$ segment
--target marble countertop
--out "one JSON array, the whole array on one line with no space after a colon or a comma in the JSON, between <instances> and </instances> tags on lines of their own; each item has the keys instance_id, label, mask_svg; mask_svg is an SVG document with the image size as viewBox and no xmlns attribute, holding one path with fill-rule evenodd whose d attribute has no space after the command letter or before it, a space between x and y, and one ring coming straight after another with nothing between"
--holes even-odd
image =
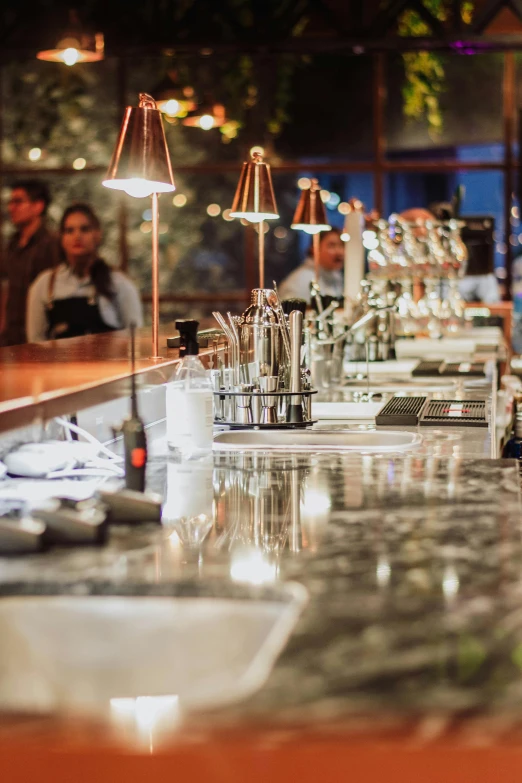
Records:
<instances>
[{"instance_id":1,"label":"marble countertop","mask_svg":"<svg viewBox=\"0 0 522 783\"><path fill-rule=\"evenodd\" d=\"M168 457L161 427L149 433L148 488L164 496L163 526L112 527L108 543L102 548L53 549L38 556L0 559L0 595L81 594L236 595L245 589L268 590L290 580L304 585L310 597L295 630L265 685L253 696L235 706L187 717L181 729L201 739L225 728L271 731L357 734L365 729L391 735L403 731L438 736L450 731L474 732L473 737L518 737L522 728L522 556L520 482L517 462L490 459L490 431L480 428L417 428L423 438L420 448L399 454L286 454L217 452L198 462L179 464ZM484 390L459 389L458 399L489 397Z\"/></svg>"},{"instance_id":2,"label":"marble countertop","mask_svg":"<svg viewBox=\"0 0 522 783\"><path fill-rule=\"evenodd\" d=\"M384 727L436 714L444 726L460 716L475 720L487 715L503 715L502 731L512 730L522 718L520 694L522 687L522 559L518 465L508 460L469 459L459 454L457 433L434 431L427 434L422 451L396 455L238 455L221 453L189 466L167 461L159 446L149 465L149 487L165 494L164 527L114 528L106 548L56 549L38 556L0 560L0 595L35 594L51 592L176 594L180 585L226 594L235 584L238 565L256 551L264 564L262 579L269 585L290 580L302 583L311 596L295 631L263 689L240 705L190 719L189 725L207 726L271 725L329 730L367 720ZM299 506L289 504L292 487L299 489Z\"/></svg>"}]
</instances>

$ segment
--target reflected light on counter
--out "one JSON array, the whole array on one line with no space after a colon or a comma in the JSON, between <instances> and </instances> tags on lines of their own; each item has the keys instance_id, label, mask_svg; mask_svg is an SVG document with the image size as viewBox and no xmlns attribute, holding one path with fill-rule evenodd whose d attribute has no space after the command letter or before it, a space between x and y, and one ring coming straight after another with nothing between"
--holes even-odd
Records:
<instances>
[{"instance_id":1,"label":"reflected light on counter","mask_svg":"<svg viewBox=\"0 0 522 783\"><path fill-rule=\"evenodd\" d=\"M154 742L157 738L157 735L173 729L180 722L180 714L179 695L166 695L164 696L143 696L135 698L116 698L110 699L111 718L118 727L127 730L131 729L138 735L138 739L144 741L148 746L151 753L154 749Z\"/></svg>"},{"instance_id":2,"label":"reflected light on counter","mask_svg":"<svg viewBox=\"0 0 522 783\"><path fill-rule=\"evenodd\" d=\"M391 574L391 569L388 558L382 554L378 560L376 571L376 577L377 583L379 587L387 587L389 583Z\"/></svg>"},{"instance_id":3,"label":"reflected light on counter","mask_svg":"<svg viewBox=\"0 0 522 783\"><path fill-rule=\"evenodd\" d=\"M325 477L314 472L308 477L303 489L300 505L300 515L303 534L303 548L307 548L312 552L316 551L328 523L332 503L327 481Z\"/></svg>"},{"instance_id":4,"label":"reflected light on counter","mask_svg":"<svg viewBox=\"0 0 522 783\"><path fill-rule=\"evenodd\" d=\"M312 488L305 487L303 498L301 506L303 511L311 515L320 514L329 511L331 507L331 500L330 496L327 492Z\"/></svg>"},{"instance_id":5,"label":"reflected light on counter","mask_svg":"<svg viewBox=\"0 0 522 783\"><path fill-rule=\"evenodd\" d=\"M177 532L173 531L168 537L169 540L172 547L179 547L181 544L181 540Z\"/></svg>"},{"instance_id":6,"label":"reflected light on counter","mask_svg":"<svg viewBox=\"0 0 522 783\"><path fill-rule=\"evenodd\" d=\"M445 569L443 577L442 587L445 598L449 601L452 601L456 596L460 586L460 582L455 567L452 565L447 565Z\"/></svg>"},{"instance_id":7,"label":"reflected light on counter","mask_svg":"<svg viewBox=\"0 0 522 783\"><path fill-rule=\"evenodd\" d=\"M236 582L245 582L256 585L260 585L266 583L274 582L277 577L277 569L275 564L268 561L259 550L239 550L233 554L230 572L232 579Z\"/></svg>"}]
</instances>

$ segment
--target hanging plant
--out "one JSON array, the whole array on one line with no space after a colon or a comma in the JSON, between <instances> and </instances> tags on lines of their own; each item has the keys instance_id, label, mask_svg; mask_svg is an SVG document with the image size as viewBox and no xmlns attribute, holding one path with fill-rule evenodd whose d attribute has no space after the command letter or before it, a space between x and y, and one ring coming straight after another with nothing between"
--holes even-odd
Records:
<instances>
[{"instance_id":1,"label":"hanging plant","mask_svg":"<svg viewBox=\"0 0 522 783\"><path fill-rule=\"evenodd\" d=\"M403 112L407 118L416 121L426 121L430 135L436 137L441 133L443 125L442 111L440 105L440 97L445 85L445 73L443 56L436 52L421 51L417 52L407 52L402 55L405 72L405 81L402 88L403 104ZM399 35L406 37L429 37L432 31L416 10L406 10L399 19L398 26ZM448 0L422 0L425 7L441 22L446 21L450 12ZM461 19L466 25L471 22L474 3L470 0L461 5Z\"/></svg>"}]
</instances>

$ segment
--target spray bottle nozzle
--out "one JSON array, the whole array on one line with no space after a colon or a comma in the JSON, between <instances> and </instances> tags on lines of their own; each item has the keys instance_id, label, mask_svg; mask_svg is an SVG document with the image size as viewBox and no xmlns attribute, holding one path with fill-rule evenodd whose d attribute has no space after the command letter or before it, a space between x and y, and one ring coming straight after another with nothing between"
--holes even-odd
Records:
<instances>
[{"instance_id":1,"label":"spray bottle nozzle","mask_svg":"<svg viewBox=\"0 0 522 783\"><path fill-rule=\"evenodd\" d=\"M181 358L187 355L198 355L199 351L199 346L197 336L199 322L192 319L181 319L176 321L175 325L180 333L180 345L179 354Z\"/></svg>"}]
</instances>

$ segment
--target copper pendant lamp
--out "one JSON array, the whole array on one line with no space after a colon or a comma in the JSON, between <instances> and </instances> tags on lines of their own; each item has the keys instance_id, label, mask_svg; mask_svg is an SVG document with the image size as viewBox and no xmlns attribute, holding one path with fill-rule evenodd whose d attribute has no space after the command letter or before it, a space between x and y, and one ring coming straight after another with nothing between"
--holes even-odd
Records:
<instances>
[{"instance_id":1,"label":"copper pendant lamp","mask_svg":"<svg viewBox=\"0 0 522 783\"><path fill-rule=\"evenodd\" d=\"M61 62L72 67L75 63L96 62L104 59L104 37L102 33L94 33L89 31L82 26L75 10L70 9L69 14L69 26L61 35L54 48L42 50L37 53L36 57L41 60L56 62Z\"/></svg>"},{"instance_id":2,"label":"copper pendant lamp","mask_svg":"<svg viewBox=\"0 0 522 783\"><path fill-rule=\"evenodd\" d=\"M159 324L159 213L158 194L175 191L172 169L160 112L153 98L145 93L140 93L139 107L127 107L111 162L105 179L102 184L111 189L121 190L136 198L152 196L152 358L160 359L158 338Z\"/></svg>"},{"instance_id":3,"label":"copper pendant lamp","mask_svg":"<svg viewBox=\"0 0 522 783\"><path fill-rule=\"evenodd\" d=\"M318 283L319 275L319 248L320 240L319 236L320 232L331 230L331 227L327 221L325 208L320 195L320 187L317 179L312 179L310 187L302 191L300 199L295 212L291 227L292 229L301 230L313 235L314 277L315 283Z\"/></svg>"},{"instance_id":4,"label":"copper pendant lamp","mask_svg":"<svg viewBox=\"0 0 522 783\"><path fill-rule=\"evenodd\" d=\"M243 218L253 223L258 223L259 241L259 287L264 289L264 220L277 219L279 215L276 204L269 164L265 163L260 152L254 151L251 161L243 163L240 178L229 217L236 218Z\"/></svg>"}]
</instances>

